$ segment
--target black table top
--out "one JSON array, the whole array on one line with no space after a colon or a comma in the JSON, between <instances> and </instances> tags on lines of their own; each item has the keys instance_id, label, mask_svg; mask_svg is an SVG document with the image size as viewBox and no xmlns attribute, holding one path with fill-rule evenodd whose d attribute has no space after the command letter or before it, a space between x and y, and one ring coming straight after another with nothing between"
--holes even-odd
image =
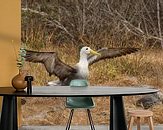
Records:
<instances>
[{"instance_id":1,"label":"black table top","mask_svg":"<svg viewBox=\"0 0 163 130\"><path fill-rule=\"evenodd\" d=\"M26 90L22 92L16 92L14 88L12 87L0 87L0 96L5 96L10 95L26 97L60 97L77 96L94 96L92 97L101 96L119 96L138 95L149 94L158 92L160 90L147 87L139 86L140 87L136 87L130 86L132 87L128 87L104 86L96 86L82 87L78 87L60 86L33 86L32 94L27 94Z\"/></svg>"}]
</instances>

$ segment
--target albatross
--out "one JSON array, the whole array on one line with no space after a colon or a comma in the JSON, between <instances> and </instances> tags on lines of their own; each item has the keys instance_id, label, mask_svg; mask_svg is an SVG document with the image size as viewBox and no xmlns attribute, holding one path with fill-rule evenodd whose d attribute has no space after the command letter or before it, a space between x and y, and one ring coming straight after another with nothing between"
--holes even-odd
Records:
<instances>
[{"instance_id":1,"label":"albatross","mask_svg":"<svg viewBox=\"0 0 163 130\"><path fill-rule=\"evenodd\" d=\"M72 66L66 64L58 57L57 52L40 52L36 51L26 50L26 54L24 57L26 61L31 62L38 63L42 63L45 67L46 70L49 74L49 76L54 75L58 77L60 81L55 83L62 85L69 85L70 81L74 79L87 79L87 78L89 74L89 66L101 60L108 59L116 57L118 57L136 52L137 50L138 52L138 48L103 48L96 51L92 50L90 47L84 46L86 47L82 47L80 51L80 56L79 61L76 65ZM54 82L49 82L49 84L54 84Z\"/></svg>"}]
</instances>

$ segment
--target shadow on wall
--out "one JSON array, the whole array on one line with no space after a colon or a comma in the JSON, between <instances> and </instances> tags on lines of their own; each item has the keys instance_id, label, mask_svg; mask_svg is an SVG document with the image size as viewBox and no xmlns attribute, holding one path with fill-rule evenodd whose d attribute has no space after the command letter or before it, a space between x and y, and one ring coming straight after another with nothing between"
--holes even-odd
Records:
<instances>
[{"instance_id":1,"label":"shadow on wall","mask_svg":"<svg viewBox=\"0 0 163 130\"><path fill-rule=\"evenodd\" d=\"M3 41L10 41L14 40L14 42L20 42L20 40L19 36L14 36L7 34L1 33L0 31L0 40Z\"/></svg>"}]
</instances>

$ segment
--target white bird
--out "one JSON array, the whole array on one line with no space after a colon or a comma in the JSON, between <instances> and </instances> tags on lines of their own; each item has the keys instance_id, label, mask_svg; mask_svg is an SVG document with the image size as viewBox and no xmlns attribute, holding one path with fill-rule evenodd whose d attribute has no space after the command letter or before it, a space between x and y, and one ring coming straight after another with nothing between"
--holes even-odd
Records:
<instances>
[{"instance_id":1,"label":"white bird","mask_svg":"<svg viewBox=\"0 0 163 130\"><path fill-rule=\"evenodd\" d=\"M101 60L106 59L117 57L128 54L136 52L139 49L135 48L103 48L97 51L97 52L93 50L89 47L85 46L80 50L80 58L78 63L73 67L70 66L62 62L58 57L56 52L41 52L26 50L26 55L24 56L26 60L26 61L33 62L38 62L44 64L45 67L50 76L53 75L57 76L59 79L59 81L54 81L47 83L50 85L59 85L57 84L64 85L69 85L70 81L73 79L87 79L89 74L89 66Z\"/></svg>"}]
</instances>

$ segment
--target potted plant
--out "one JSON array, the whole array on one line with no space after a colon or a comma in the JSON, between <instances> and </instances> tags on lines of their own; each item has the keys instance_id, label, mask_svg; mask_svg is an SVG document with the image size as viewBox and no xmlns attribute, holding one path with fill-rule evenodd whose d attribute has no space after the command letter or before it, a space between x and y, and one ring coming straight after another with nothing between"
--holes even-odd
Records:
<instances>
[{"instance_id":1,"label":"potted plant","mask_svg":"<svg viewBox=\"0 0 163 130\"><path fill-rule=\"evenodd\" d=\"M17 60L17 65L19 72L16 76L13 77L12 82L12 86L18 91L24 91L24 90L27 86L27 84L25 80L26 79L24 79L27 74L27 70L25 70L23 69L25 61L24 55L25 57L26 53L26 52L24 48L20 48Z\"/></svg>"}]
</instances>

